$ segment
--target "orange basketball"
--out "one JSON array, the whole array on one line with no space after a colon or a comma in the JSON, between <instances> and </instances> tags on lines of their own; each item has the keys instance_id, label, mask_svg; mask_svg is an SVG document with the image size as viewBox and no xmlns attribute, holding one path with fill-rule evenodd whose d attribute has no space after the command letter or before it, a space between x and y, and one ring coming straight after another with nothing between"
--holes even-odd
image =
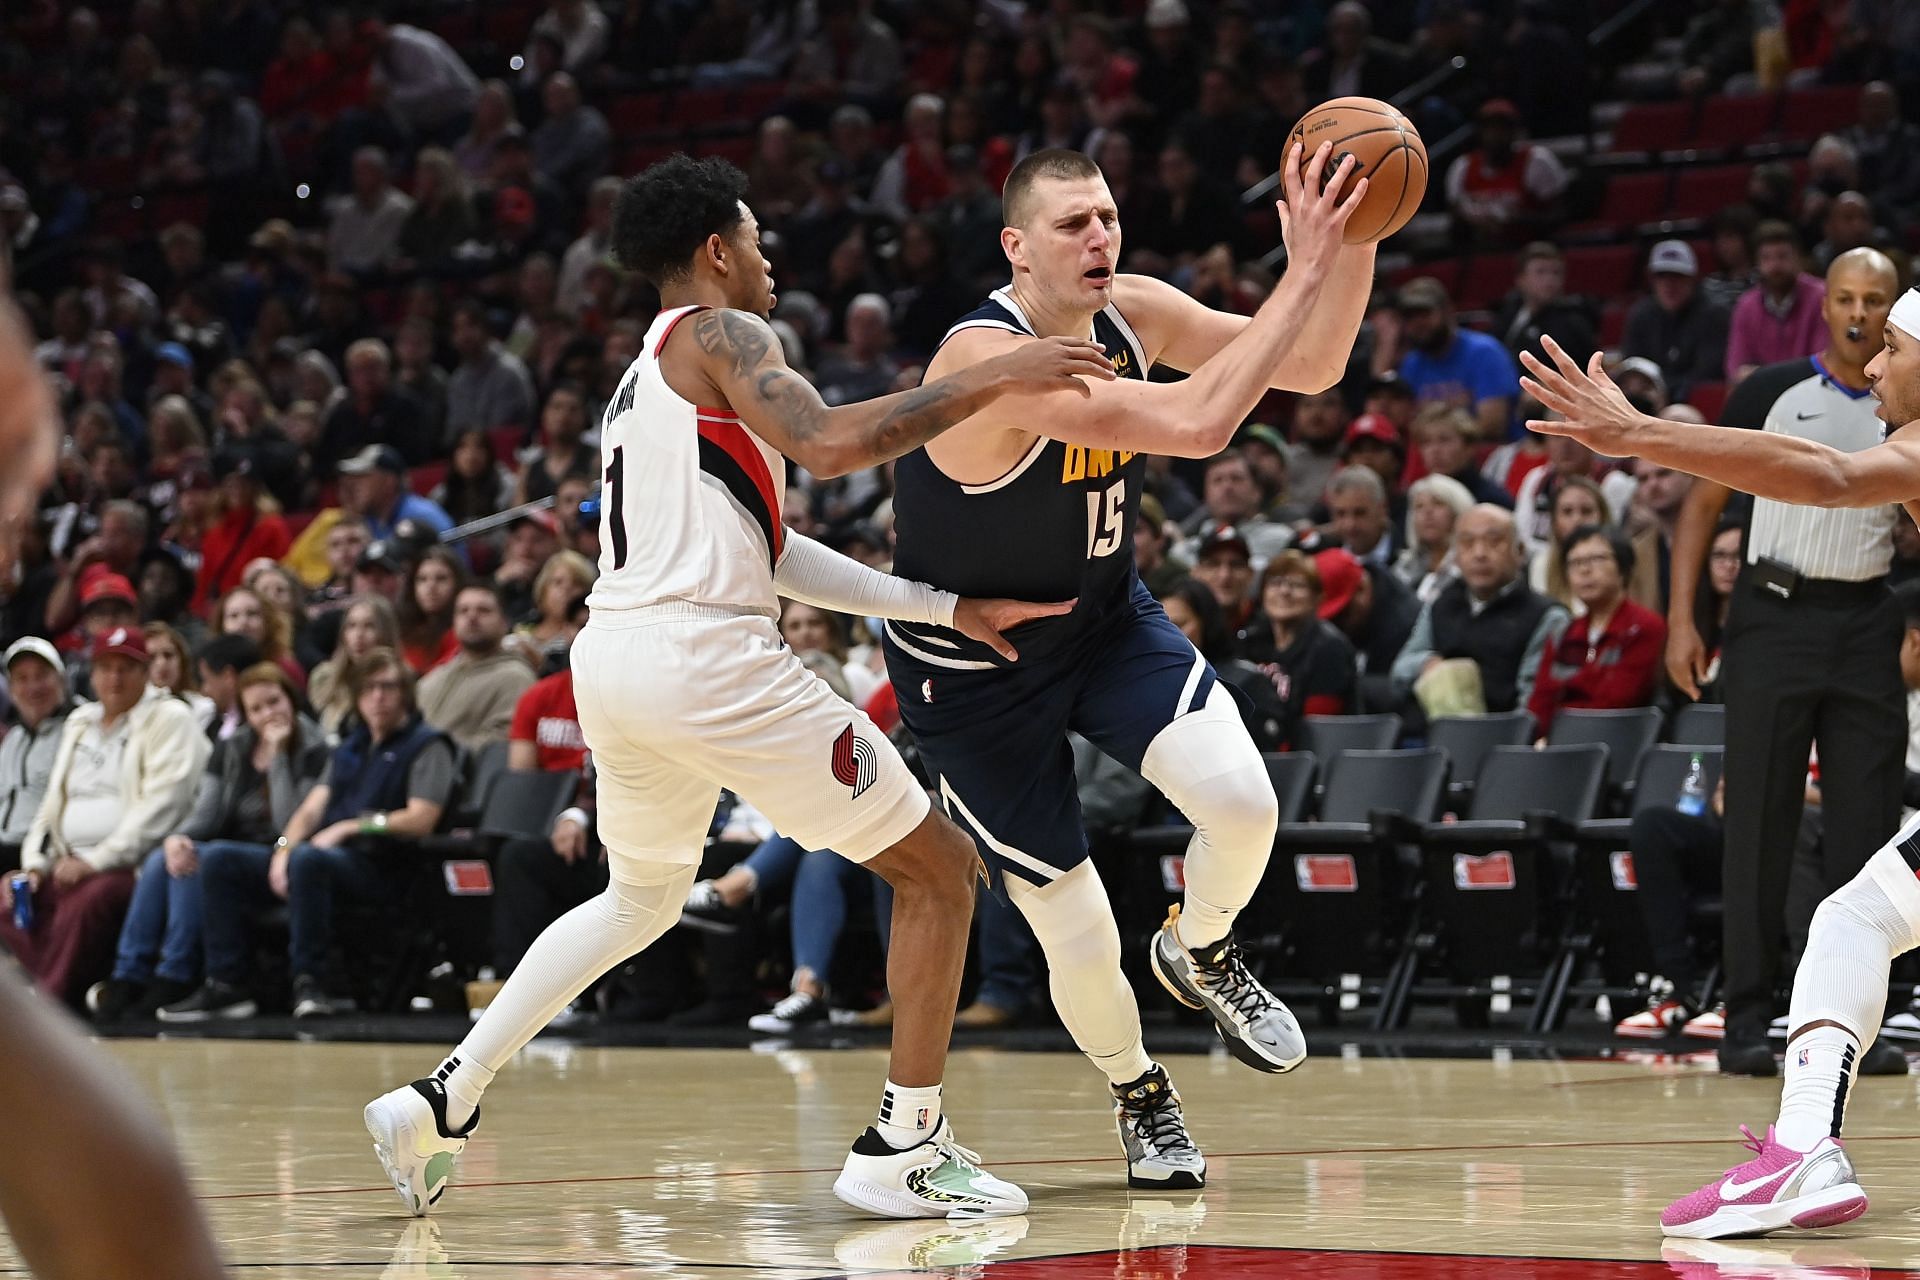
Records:
<instances>
[{"instance_id":1,"label":"orange basketball","mask_svg":"<svg viewBox=\"0 0 1920 1280\"><path fill-rule=\"evenodd\" d=\"M1334 144L1327 168L1330 175L1345 154L1355 157L1354 180L1364 176L1370 180L1369 189L1347 224L1344 240L1350 244L1373 243L1403 228L1420 206L1428 181L1428 156L1423 142L1412 122L1386 102L1366 97L1343 97L1320 104L1300 119L1287 139L1282 164L1296 142L1302 144L1304 165L1323 141Z\"/></svg>"}]
</instances>

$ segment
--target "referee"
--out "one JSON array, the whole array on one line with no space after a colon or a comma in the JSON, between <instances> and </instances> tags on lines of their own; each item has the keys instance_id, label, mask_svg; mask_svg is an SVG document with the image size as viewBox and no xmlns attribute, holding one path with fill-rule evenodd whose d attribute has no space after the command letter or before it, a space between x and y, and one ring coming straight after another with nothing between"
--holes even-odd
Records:
<instances>
[{"instance_id":1,"label":"referee","mask_svg":"<svg viewBox=\"0 0 1920 1280\"><path fill-rule=\"evenodd\" d=\"M1826 890L1845 884L1898 827L1907 730L1899 657L1904 627L1902 612L1887 588L1897 507L1829 511L1755 498L1745 557L1723 639L1722 664L1726 717L1723 955L1726 1019L1718 1066L1726 1074L1773 1076L1777 1068L1766 1038L1774 1010L1790 865L1802 815L1810 747L1819 748ZM1884 438L1863 368L1878 352L1899 281L1892 261L1874 249L1855 249L1836 258L1829 270L1823 312L1829 340L1820 355L1761 367L1738 386L1723 412L1724 424L1799 436L1854 453ZM1709 542L1732 490L1699 480L1688 498L1674 537L1667 662L1674 684L1696 698L1707 660L1693 619L1696 590Z\"/></svg>"}]
</instances>

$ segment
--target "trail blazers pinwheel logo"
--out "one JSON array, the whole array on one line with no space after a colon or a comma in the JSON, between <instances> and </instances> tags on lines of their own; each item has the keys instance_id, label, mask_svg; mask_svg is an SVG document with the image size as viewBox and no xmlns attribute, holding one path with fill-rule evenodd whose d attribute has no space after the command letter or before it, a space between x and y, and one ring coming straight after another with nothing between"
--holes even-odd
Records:
<instances>
[{"instance_id":1,"label":"trail blazers pinwheel logo","mask_svg":"<svg viewBox=\"0 0 1920 1280\"><path fill-rule=\"evenodd\" d=\"M832 771L835 778L852 789L852 798L858 799L875 782L877 774L877 761L874 749L867 741L857 736L851 723L834 742L832 757Z\"/></svg>"}]
</instances>

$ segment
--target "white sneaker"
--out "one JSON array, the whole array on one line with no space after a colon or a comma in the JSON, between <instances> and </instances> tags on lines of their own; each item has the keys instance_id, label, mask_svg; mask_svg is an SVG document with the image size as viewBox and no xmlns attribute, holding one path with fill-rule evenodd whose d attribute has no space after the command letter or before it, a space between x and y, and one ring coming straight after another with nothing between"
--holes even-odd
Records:
<instances>
[{"instance_id":1,"label":"white sneaker","mask_svg":"<svg viewBox=\"0 0 1920 1280\"><path fill-rule=\"evenodd\" d=\"M1724 1004L1719 1004L1687 1021L1682 1029L1682 1034L1689 1037L1720 1040L1725 1038L1726 1017Z\"/></svg>"},{"instance_id":2,"label":"white sneaker","mask_svg":"<svg viewBox=\"0 0 1920 1280\"><path fill-rule=\"evenodd\" d=\"M1905 1042L1920 1042L1920 1014L1916 1014L1913 1006L1886 1019L1881 1030L1881 1035L1889 1039Z\"/></svg>"},{"instance_id":3,"label":"white sneaker","mask_svg":"<svg viewBox=\"0 0 1920 1280\"><path fill-rule=\"evenodd\" d=\"M944 1115L930 1137L913 1147L897 1151L871 1125L855 1142L833 1189L838 1198L850 1205L884 1217L965 1219L1025 1214L1030 1204L1024 1191L979 1167L979 1155L955 1143L950 1122Z\"/></svg>"},{"instance_id":4,"label":"white sneaker","mask_svg":"<svg viewBox=\"0 0 1920 1280\"><path fill-rule=\"evenodd\" d=\"M747 1024L753 1032L769 1035L787 1035L801 1027L828 1022L831 1012L824 998L807 992L796 991L781 1000L769 1012L752 1016Z\"/></svg>"},{"instance_id":5,"label":"white sneaker","mask_svg":"<svg viewBox=\"0 0 1920 1280\"><path fill-rule=\"evenodd\" d=\"M427 1078L380 1096L364 1108L364 1121L382 1165L409 1213L423 1217L445 1191L455 1162L479 1120L478 1108L458 1132L449 1131L445 1087L439 1080Z\"/></svg>"}]
</instances>

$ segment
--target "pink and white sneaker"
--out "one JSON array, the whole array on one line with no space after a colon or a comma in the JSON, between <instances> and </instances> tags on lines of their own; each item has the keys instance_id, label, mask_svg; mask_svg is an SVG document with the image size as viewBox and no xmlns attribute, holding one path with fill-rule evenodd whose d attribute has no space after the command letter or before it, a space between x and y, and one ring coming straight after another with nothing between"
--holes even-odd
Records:
<instances>
[{"instance_id":1,"label":"pink and white sneaker","mask_svg":"<svg viewBox=\"0 0 1920 1280\"><path fill-rule=\"evenodd\" d=\"M1662 1229L1666 1236L1705 1239L1761 1234L1788 1227L1808 1229L1835 1226L1855 1219L1865 1212L1869 1202L1839 1141L1825 1136L1809 1152L1797 1152L1777 1142L1771 1125L1764 1142L1743 1125L1741 1131L1756 1157L1728 1171L1718 1179L1670 1205L1662 1214Z\"/></svg>"}]
</instances>

